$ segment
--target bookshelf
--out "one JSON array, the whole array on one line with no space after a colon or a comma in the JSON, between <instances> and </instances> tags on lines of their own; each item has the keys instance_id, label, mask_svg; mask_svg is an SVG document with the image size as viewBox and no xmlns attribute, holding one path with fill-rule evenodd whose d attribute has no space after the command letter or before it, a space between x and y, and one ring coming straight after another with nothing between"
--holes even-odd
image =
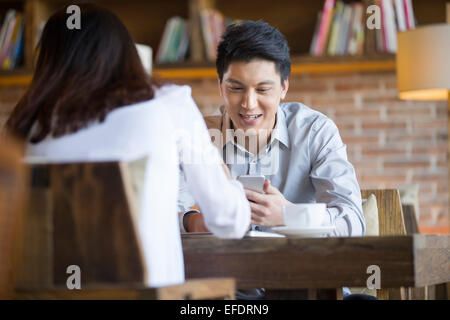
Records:
<instances>
[{"instance_id":1,"label":"bookshelf","mask_svg":"<svg viewBox=\"0 0 450 320\"><path fill-rule=\"evenodd\" d=\"M311 73L386 70L395 70L395 54L385 54L329 57L331 56L312 57L308 55L318 13L323 9L324 1L296 0L280 0L276 2L272 0L153 0L144 1L138 0L90 0L115 12L125 24L136 42L151 46L156 54L167 20L174 16L190 20L192 31L190 37L191 54L187 61L168 64L154 64L154 74L165 79L181 78L189 78L216 77L214 62L206 62L199 17L199 10L203 8L213 8L219 11L226 17L234 19L261 19L276 27L286 36L291 49L293 74ZM40 29L51 14L63 5L80 3L87 1L67 0L0 0L0 15L4 15L8 8L14 8L23 12L25 17L25 49L24 66L12 71L0 71L0 85L28 84L30 78L33 55L33 51ZM445 22L445 0L413 0L416 19L419 25L434 23ZM357 1L345 0L345 4Z\"/></svg>"}]
</instances>

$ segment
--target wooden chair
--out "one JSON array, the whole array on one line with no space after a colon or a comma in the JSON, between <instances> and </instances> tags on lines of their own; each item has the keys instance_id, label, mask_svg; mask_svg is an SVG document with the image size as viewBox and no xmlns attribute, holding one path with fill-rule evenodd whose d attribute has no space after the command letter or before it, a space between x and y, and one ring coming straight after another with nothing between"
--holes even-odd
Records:
<instances>
[{"instance_id":1,"label":"wooden chair","mask_svg":"<svg viewBox=\"0 0 450 320\"><path fill-rule=\"evenodd\" d=\"M397 189L368 189L366 190L361 190L361 194L363 199L369 198L370 194L374 194L377 200L379 223L379 235L401 235L406 234L405 226L401 202L399 192Z\"/></svg>"},{"instance_id":2,"label":"wooden chair","mask_svg":"<svg viewBox=\"0 0 450 320\"><path fill-rule=\"evenodd\" d=\"M419 233L418 223L416 218L414 206L409 204L407 205L402 205L402 208L404 217L406 234L410 234Z\"/></svg>"},{"instance_id":3,"label":"wooden chair","mask_svg":"<svg viewBox=\"0 0 450 320\"><path fill-rule=\"evenodd\" d=\"M31 206L27 213L26 237L25 241L27 245L23 253L24 264L21 273L22 277L17 289L17 298L52 299L193 299L208 299L227 298L234 299L235 285L234 279L219 279L191 280L179 285L156 288L145 287L146 270L137 229L137 213L126 163L109 162L107 163L81 163L32 166L32 187ZM71 265L78 265L82 272L82 290L67 290L66 283L68 276L66 268ZM32 271L38 263L40 270Z\"/></svg>"},{"instance_id":4,"label":"wooden chair","mask_svg":"<svg viewBox=\"0 0 450 320\"><path fill-rule=\"evenodd\" d=\"M25 166L21 163L22 153L22 144L7 137L0 137L0 242L0 299L9 299L13 297L14 291L14 287L17 275L16 271L19 264L20 241L23 218L23 207L26 196L25 192L26 170Z\"/></svg>"},{"instance_id":5,"label":"wooden chair","mask_svg":"<svg viewBox=\"0 0 450 320\"><path fill-rule=\"evenodd\" d=\"M448 292L450 287L450 283L442 284L423 287L408 288L408 300L432 300L439 299L446 300L450 299ZM402 206L404 217L405 222L406 234L420 233L414 207L414 205L406 204Z\"/></svg>"},{"instance_id":6,"label":"wooden chair","mask_svg":"<svg viewBox=\"0 0 450 320\"><path fill-rule=\"evenodd\" d=\"M392 235L402 235L406 234L405 224L403 214L399 191L396 189L369 189L360 191L363 199L367 199L371 194L375 195L377 201L379 225L379 236ZM377 291L377 298L383 300L404 300L408 297L405 288L396 289L398 288L383 288Z\"/></svg>"}]
</instances>

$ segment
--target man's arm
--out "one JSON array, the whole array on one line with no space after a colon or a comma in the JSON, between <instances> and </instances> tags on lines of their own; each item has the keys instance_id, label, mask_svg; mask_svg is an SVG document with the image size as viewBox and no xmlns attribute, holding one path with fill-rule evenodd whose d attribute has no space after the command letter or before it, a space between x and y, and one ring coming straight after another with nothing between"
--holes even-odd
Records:
<instances>
[{"instance_id":1,"label":"man's arm","mask_svg":"<svg viewBox=\"0 0 450 320\"><path fill-rule=\"evenodd\" d=\"M192 212L194 213L184 214L183 219L183 225L186 232L210 232L207 228L205 224L203 214L199 212Z\"/></svg>"},{"instance_id":2,"label":"man's arm","mask_svg":"<svg viewBox=\"0 0 450 320\"><path fill-rule=\"evenodd\" d=\"M199 210L196 203L189 211L180 213L180 218L182 225L182 231L187 232L210 232L210 230L206 227L203 215ZM222 167L228 179L231 179L231 174L228 167L222 162Z\"/></svg>"},{"instance_id":3,"label":"man's arm","mask_svg":"<svg viewBox=\"0 0 450 320\"><path fill-rule=\"evenodd\" d=\"M353 166L347 159L346 146L342 141L336 126L330 119L322 119L314 123L309 143L310 147L311 168L310 177L316 191L316 202L327 203L327 208L329 215L329 223L336 226L335 236L357 236L364 235L365 231L365 223L362 211L362 203L359 185L356 178L356 174Z\"/></svg>"}]
</instances>

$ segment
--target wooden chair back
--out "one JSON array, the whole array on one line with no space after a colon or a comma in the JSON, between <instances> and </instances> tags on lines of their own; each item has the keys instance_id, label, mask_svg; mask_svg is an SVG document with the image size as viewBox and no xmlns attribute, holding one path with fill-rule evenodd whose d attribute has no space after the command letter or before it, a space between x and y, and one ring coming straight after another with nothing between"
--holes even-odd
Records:
<instances>
[{"instance_id":1,"label":"wooden chair back","mask_svg":"<svg viewBox=\"0 0 450 320\"><path fill-rule=\"evenodd\" d=\"M68 164L34 165L31 169L31 178L30 205L26 211L25 240L26 245L22 253L23 259L20 270L20 281L16 288L14 297L20 299L221 299L234 299L235 280L231 278L212 278L187 281L178 285L153 288L146 286L146 268L138 234L136 204L126 163L108 162L106 163L74 163ZM67 268L72 265L80 266L82 290L67 290L66 285L68 277Z\"/></svg>"},{"instance_id":2,"label":"wooden chair back","mask_svg":"<svg viewBox=\"0 0 450 320\"><path fill-rule=\"evenodd\" d=\"M419 230L417 221L415 213L414 205L406 204L408 205L402 205L402 207L404 218L405 224L406 234L410 234L419 233Z\"/></svg>"},{"instance_id":3,"label":"wooden chair back","mask_svg":"<svg viewBox=\"0 0 450 320\"><path fill-rule=\"evenodd\" d=\"M35 244L34 252L29 251L23 255L28 258L23 270L22 287L41 287L65 286L69 276L68 267L72 265L78 266L81 271L83 285L106 284L145 284L145 266L137 229L137 217L126 165L118 162L107 162L103 163L81 163L38 165L32 167L33 198L31 202L35 205L28 212L33 223L28 227L31 232L25 242ZM39 273L27 278L28 270L35 263L40 263L45 266Z\"/></svg>"},{"instance_id":4,"label":"wooden chair back","mask_svg":"<svg viewBox=\"0 0 450 320\"><path fill-rule=\"evenodd\" d=\"M26 169L21 160L23 149L21 143L5 137L0 137L0 242L0 299L7 299L12 298L17 275L17 268L19 264L21 244L21 240L23 217L23 212L26 196L26 182L27 178Z\"/></svg>"},{"instance_id":5,"label":"wooden chair back","mask_svg":"<svg viewBox=\"0 0 450 320\"><path fill-rule=\"evenodd\" d=\"M374 194L377 200L379 223L379 235L399 235L406 234L402 208L399 191L396 189L367 189L360 191L363 199L369 198L370 194Z\"/></svg>"},{"instance_id":6,"label":"wooden chair back","mask_svg":"<svg viewBox=\"0 0 450 320\"><path fill-rule=\"evenodd\" d=\"M375 195L377 201L379 224L379 236L392 235L405 235L406 232L403 214L400 196L398 189L367 189L365 190L361 190L362 199L368 198L371 194ZM385 300L395 300L400 299L404 300L406 295L404 288L383 288L379 290L378 289L376 294L378 299Z\"/></svg>"}]
</instances>

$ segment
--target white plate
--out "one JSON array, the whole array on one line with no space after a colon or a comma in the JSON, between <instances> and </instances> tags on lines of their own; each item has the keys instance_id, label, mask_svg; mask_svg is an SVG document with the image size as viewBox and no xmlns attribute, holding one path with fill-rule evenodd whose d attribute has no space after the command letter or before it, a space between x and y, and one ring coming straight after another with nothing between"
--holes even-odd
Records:
<instances>
[{"instance_id":1,"label":"white plate","mask_svg":"<svg viewBox=\"0 0 450 320\"><path fill-rule=\"evenodd\" d=\"M289 237L322 237L327 235L335 230L335 226L324 226L312 228L294 228L283 226L281 227L272 227L271 229L277 233L285 235Z\"/></svg>"},{"instance_id":2,"label":"white plate","mask_svg":"<svg viewBox=\"0 0 450 320\"><path fill-rule=\"evenodd\" d=\"M245 236L246 237L279 237L284 238L284 235L278 234L279 233L270 232L252 231L248 231Z\"/></svg>"}]
</instances>

